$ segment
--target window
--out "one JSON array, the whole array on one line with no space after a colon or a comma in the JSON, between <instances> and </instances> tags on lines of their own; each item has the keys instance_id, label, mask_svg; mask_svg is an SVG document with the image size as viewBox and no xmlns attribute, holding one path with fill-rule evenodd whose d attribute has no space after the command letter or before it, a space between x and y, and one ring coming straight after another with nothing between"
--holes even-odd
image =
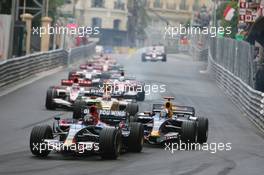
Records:
<instances>
[{"instance_id":1,"label":"window","mask_svg":"<svg viewBox=\"0 0 264 175\"><path fill-rule=\"evenodd\" d=\"M99 8L103 8L104 6L104 0L92 0L91 7Z\"/></svg>"},{"instance_id":2,"label":"window","mask_svg":"<svg viewBox=\"0 0 264 175\"><path fill-rule=\"evenodd\" d=\"M176 4L174 3L167 3L166 6L167 9L172 10L176 10Z\"/></svg>"},{"instance_id":3,"label":"window","mask_svg":"<svg viewBox=\"0 0 264 175\"><path fill-rule=\"evenodd\" d=\"M161 0L155 0L153 4L153 7L156 8L162 8L162 5Z\"/></svg>"},{"instance_id":4,"label":"window","mask_svg":"<svg viewBox=\"0 0 264 175\"><path fill-rule=\"evenodd\" d=\"M101 28L102 24L102 19L100 18L95 17L93 18L92 19L92 25L93 29L94 27L98 27Z\"/></svg>"},{"instance_id":5,"label":"window","mask_svg":"<svg viewBox=\"0 0 264 175\"><path fill-rule=\"evenodd\" d=\"M116 0L114 3L114 9L126 10L125 9L125 4L123 0Z\"/></svg>"},{"instance_id":6,"label":"window","mask_svg":"<svg viewBox=\"0 0 264 175\"><path fill-rule=\"evenodd\" d=\"M186 0L181 0L180 6L180 10L188 10L189 7L188 6L186 3Z\"/></svg>"},{"instance_id":7,"label":"window","mask_svg":"<svg viewBox=\"0 0 264 175\"><path fill-rule=\"evenodd\" d=\"M113 26L114 30L119 30L120 28L120 26L121 20L117 19L116 18L113 22Z\"/></svg>"}]
</instances>

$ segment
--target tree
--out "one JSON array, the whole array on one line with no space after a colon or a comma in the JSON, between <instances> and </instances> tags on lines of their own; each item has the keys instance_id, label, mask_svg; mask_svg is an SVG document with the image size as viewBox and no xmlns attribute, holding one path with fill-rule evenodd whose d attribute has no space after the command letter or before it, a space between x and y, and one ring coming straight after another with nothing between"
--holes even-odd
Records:
<instances>
[{"instance_id":1,"label":"tree","mask_svg":"<svg viewBox=\"0 0 264 175\"><path fill-rule=\"evenodd\" d=\"M127 6L129 15L128 16L128 37L130 42L130 46L135 46L136 44L136 40L144 40L144 39L146 36L145 30L144 30L147 26L148 17L147 13L145 9L146 3L146 1L140 0L128 0Z\"/></svg>"}]
</instances>

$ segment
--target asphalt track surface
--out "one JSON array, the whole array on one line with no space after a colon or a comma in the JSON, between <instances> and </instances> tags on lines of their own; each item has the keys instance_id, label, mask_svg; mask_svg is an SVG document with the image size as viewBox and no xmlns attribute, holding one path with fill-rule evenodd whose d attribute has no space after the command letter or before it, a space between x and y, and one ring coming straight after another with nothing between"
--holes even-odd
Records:
<instances>
[{"instance_id":1,"label":"asphalt track surface","mask_svg":"<svg viewBox=\"0 0 264 175\"><path fill-rule=\"evenodd\" d=\"M212 151L182 151L178 150L173 153L159 146L145 146L142 153L135 154L131 153L122 154L117 160L101 160L99 156L92 156L78 157L66 156L56 153L51 153L47 159L40 159L32 156L29 147L29 137L32 127L36 125L52 122L52 116L62 113L66 116L70 116L70 113L61 111L47 111L44 107L46 91L49 85L57 84L61 78L67 77L67 69L36 81L0 98L0 174L23 174L27 175L34 174L64 174L123 175L133 175L137 174L156 175L178 174L179 175L228 175L259 175L264 174L264 142L263 135L247 120L245 116L238 111L235 106L216 85L214 81L206 74L199 73L205 68L204 63L192 61L189 56L181 55L172 55L168 56L168 62L164 63L159 62L151 63L141 63L139 53L132 56L121 55L117 56L119 61L124 64L127 71L136 75L138 79L146 81L146 84L151 84L166 85L166 93L153 93L147 96L145 101L140 104L140 111L149 110L152 102L159 102L164 95L175 96L175 102L184 105L191 105L195 107L198 115L208 117L210 122L208 143L231 143L232 150L228 151L218 151L213 154Z\"/></svg>"}]
</instances>

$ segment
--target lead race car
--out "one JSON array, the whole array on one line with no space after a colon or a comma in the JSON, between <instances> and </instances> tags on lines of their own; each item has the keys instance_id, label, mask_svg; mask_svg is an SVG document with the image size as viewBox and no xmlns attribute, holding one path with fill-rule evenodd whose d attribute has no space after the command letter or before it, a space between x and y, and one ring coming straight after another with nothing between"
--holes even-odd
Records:
<instances>
[{"instance_id":1,"label":"lead race car","mask_svg":"<svg viewBox=\"0 0 264 175\"><path fill-rule=\"evenodd\" d=\"M165 62L167 61L167 57L165 51L165 47L163 46L151 46L153 47L148 47L146 50L146 52L142 53L141 58L142 62L151 61L160 61Z\"/></svg>"},{"instance_id":2,"label":"lead race car","mask_svg":"<svg viewBox=\"0 0 264 175\"><path fill-rule=\"evenodd\" d=\"M100 120L100 114L95 106L91 106L88 110L86 115L78 119L74 119L70 118L62 119L60 117L56 117L52 127L48 125L38 126L34 127L31 132L30 139L30 149L33 155L40 157L46 157L52 151L63 152L67 152L79 154L88 153L90 152L99 154L103 158L112 159L116 159L119 155L122 150L134 152L141 152L143 145L143 128L142 124L138 123L129 123L125 120L120 119L116 125L112 126L108 125ZM116 113L115 115L121 115Z\"/></svg>"},{"instance_id":3,"label":"lead race car","mask_svg":"<svg viewBox=\"0 0 264 175\"><path fill-rule=\"evenodd\" d=\"M141 122L144 126L144 131L145 141L151 144L155 144L176 141L180 140L187 143L199 143L201 144L206 142L208 137L208 127L209 123L207 118L203 117L195 117L195 108L188 106L180 106L172 104L171 101L174 97L164 97L168 100L163 104L154 104L151 112L140 113L132 119L134 121Z\"/></svg>"}]
</instances>

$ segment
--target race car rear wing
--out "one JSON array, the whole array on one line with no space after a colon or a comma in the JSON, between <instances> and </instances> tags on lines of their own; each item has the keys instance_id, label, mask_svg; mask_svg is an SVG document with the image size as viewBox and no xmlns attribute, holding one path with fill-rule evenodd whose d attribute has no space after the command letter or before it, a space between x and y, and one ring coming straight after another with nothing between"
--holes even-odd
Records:
<instances>
[{"instance_id":1,"label":"race car rear wing","mask_svg":"<svg viewBox=\"0 0 264 175\"><path fill-rule=\"evenodd\" d=\"M82 80L78 79L78 85L82 87L87 87L91 86L92 82L87 80ZM63 79L61 81L61 85L64 86L72 86L74 82L74 80L69 79L71 80Z\"/></svg>"},{"instance_id":2,"label":"race car rear wing","mask_svg":"<svg viewBox=\"0 0 264 175\"><path fill-rule=\"evenodd\" d=\"M118 125L121 121L125 121L127 118L126 112L124 111L118 111L104 110L100 110L100 120L110 125L114 126Z\"/></svg>"},{"instance_id":3,"label":"race car rear wing","mask_svg":"<svg viewBox=\"0 0 264 175\"><path fill-rule=\"evenodd\" d=\"M194 116L195 115L195 111L194 107L188 106L173 105L172 108L173 114L186 114ZM155 112L159 112L163 110L164 108L165 110L164 105L165 104L153 104L152 111Z\"/></svg>"}]
</instances>

